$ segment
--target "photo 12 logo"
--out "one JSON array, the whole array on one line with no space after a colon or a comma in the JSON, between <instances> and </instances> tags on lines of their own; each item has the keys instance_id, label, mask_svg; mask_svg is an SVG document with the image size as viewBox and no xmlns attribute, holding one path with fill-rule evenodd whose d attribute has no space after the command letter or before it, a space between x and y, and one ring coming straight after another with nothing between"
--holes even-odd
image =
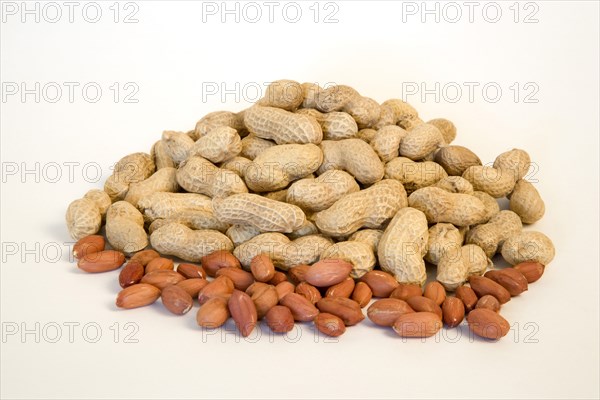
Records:
<instances>
[{"instance_id":1,"label":"photo 12 logo","mask_svg":"<svg viewBox=\"0 0 600 400\"><path fill-rule=\"evenodd\" d=\"M404 23L416 22L421 23L451 23L451 24L463 22L471 23L482 22L494 24L505 20L509 20L514 23L534 24L539 23L538 14L540 10L540 5L536 2L510 2L506 1L498 2L480 2L474 1L458 2L420 1L422 2L402 1L401 21Z\"/></svg>"},{"instance_id":2,"label":"photo 12 logo","mask_svg":"<svg viewBox=\"0 0 600 400\"><path fill-rule=\"evenodd\" d=\"M114 103L123 103L127 104L140 102L137 96L140 89L138 84L134 82L119 82L103 83L90 81L86 82L38 82L19 82L3 81L1 85L1 103L15 102L28 103L32 102L39 103L73 103L82 101L86 103L99 103L103 98Z\"/></svg>"},{"instance_id":3,"label":"photo 12 logo","mask_svg":"<svg viewBox=\"0 0 600 400\"><path fill-rule=\"evenodd\" d=\"M271 23L281 22L290 23L296 23L304 21L309 21L315 23L339 23L339 16L340 6L338 2L279 2L275 1L261 2L252 2L226 1L216 2L204 1L202 4L202 23L226 23L230 22L237 23L248 23L253 24L262 22Z\"/></svg>"},{"instance_id":4,"label":"photo 12 logo","mask_svg":"<svg viewBox=\"0 0 600 400\"><path fill-rule=\"evenodd\" d=\"M139 22L138 15L140 5L136 2L79 2L75 1L57 2L21 1L22 2L6 1L2 1L0 6L1 18L2 23L46 23L50 24L83 22L94 24L103 21L110 21L114 23L120 23L133 24Z\"/></svg>"},{"instance_id":5,"label":"photo 12 logo","mask_svg":"<svg viewBox=\"0 0 600 400\"><path fill-rule=\"evenodd\" d=\"M1 336L3 344L12 343L75 343L80 342L94 344L103 340L126 344L139 343L139 339L135 336L139 333L140 328L138 324L134 322L121 323L117 322L107 325L92 321L84 322L65 321L61 322L54 321L42 322L38 321L34 322L26 322L6 321L1 323Z\"/></svg>"}]
</instances>

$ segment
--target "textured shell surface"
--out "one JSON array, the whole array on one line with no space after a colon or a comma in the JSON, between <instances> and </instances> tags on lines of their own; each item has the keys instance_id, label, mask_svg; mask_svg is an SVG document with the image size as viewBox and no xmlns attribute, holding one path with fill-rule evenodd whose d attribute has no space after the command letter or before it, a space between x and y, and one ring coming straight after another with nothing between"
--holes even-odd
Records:
<instances>
[{"instance_id":1,"label":"textured shell surface","mask_svg":"<svg viewBox=\"0 0 600 400\"><path fill-rule=\"evenodd\" d=\"M465 170L462 177L469 181L473 186L474 190L486 192L491 196L495 198L505 197L513 190L515 183L512 173L491 167L483 166L471 166Z\"/></svg>"},{"instance_id":2,"label":"textured shell surface","mask_svg":"<svg viewBox=\"0 0 600 400\"><path fill-rule=\"evenodd\" d=\"M179 223L171 223L163 226L153 232L150 236L150 241L153 248L162 254L175 256L187 261L195 262L199 262L202 257L218 250L233 251L233 244L229 238L220 232L212 230L193 230Z\"/></svg>"},{"instance_id":3,"label":"textured shell surface","mask_svg":"<svg viewBox=\"0 0 600 400\"><path fill-rule=\"evenodd\" d=\"M248 189L242 179L234 172L217 167L209 161L201 157L190 157L179 166L176 175L176 179L180 186L188 192L203 194L213 198L218 197L226 197L233 194L242 193L247 193Z\"/></svg>"},{"instance_id":4,"label":"textured shell surface","mask_svg":"<svg viewBox=\"0 0 600 400\"><path fill-rule=\"evenodd\" d=\"M241 131L244 129L243 120L240 116L235 113L228 111L215 111L206 115L198 121L195 127L193 138L195 140L209 133L212 129L223 126L235 129L237 131Z\"/></svg>"},{"instance_id":5,"label":"textured shell surface","mask_svg":"<svg viewBox=\"0 0 600 400\"><path fill-rule=\"evenodd\" d=\"M458 226L465 226L477 224L483 222L486 212L484 204L478 199L472 195L459 193L451 193L436 187L426 187L417 190L410 195L408 199L409 205L424 212L427 218L430 223L446 222Z\"/></svg>"},{"instance_id":6,"label":"textured shell surface","mask_svg":"<svg viewBox=\"0 0 600 400\"><path fill-rule=\"evenodd\" d=\"M501 251L503 258L512 265L527 261L531 261L538 262L544 265L548 265L554 258L555 254L555 248L550 238L541 232L533 231L524 231L518 234L508 237L503 244Z\"/></svg>"},{"instance_id":7,"label":"textured shell surface","mask_svg":"<svg viewBox=\"0 0 600 400\"><path fill-rule=\"evenodd\" d=\"M328 208L336 201L346 194L351 193L358 192L360 188L353 176L344 171L338 170L328 170L315 179L302 179L293 183L289 188L287 192L286 199L288 203L297 205L302 208L312 211L320 211Z\"/></svg>"},{"instance_id":8,"label":"textured shell surface","mask_svg":"<svg viewBox=\"0 0 600 400\"><path fill-rule=\"evenodd\" d=\"M249 131L258 137L275 141L278 144L285 144L296 143L300 144L309 143L319 144L323 137L322 129L317 121L313 118L309 116L293 113L279 108L269 107L254 106L245 111L244 122Z\"/></svg>"},{"instance_id":9,"label":"textured shell surface","mask_svg":"<svg viewBox=\"0 0 600 400\"><path fill-rule=\"evenodd\" d=\"M213 199L213 207L217 218L226 223L231 224L242 224L251 225L262 231L279 232L290 233L299 228L305 221L305 216L303 212L299 207L285 203L273 200L254 194L237 194L221 199Z\"/></svg>"},{"instance_id":10,"label":"textured shell surface","mask_svg":"<svg viewBox=\"0 0 600 400\"><path fill-rule=\"evenodd\" d=\"M483 164L477 155L467 148L462 146L451 145L440 148L438 152L435 154L434 161L443 167L449 175L454 176L462 176L462 175L466 169L472 166L479 166Z\"/></svg>"},{"instance_id":11,"label":"textured shell surface","mask_svg":"<svg viewBox=\"0 0 600 400\"><path fill-rule=\"evenodd\" d=\"M317 173L321 174L331 169L340 169L346 171L356 178L357 181L363 184L372 184L382 179L384 175L384 167L377 154L369 144L360 139L347 139L336 141L323 141L320 146L324 156L322 164Z\"/></svg>"},{"instance_id":12,"label":"textured shell surface","mask_svg":"<svg viewBox=\"0 0 600 400\"><path fill-rule=\"evenodd\" d=\"M175 192L179 190L179 186L176 177L177 169L173 168L161 168L148 178L141 182L131 183L124 200L138 207L140 199L154 192Z\"/></svg>"},{"instance_id":13,"label":"textured shell surface","mask_svg":"<svg viewBox=\"0 0 600 400\"><path fill-rule=\"evenodd\" d=\"M358 241L343 241L332 245L323 252L320 257L322 259L341 259L351 263L353 267L350 273L350 277L357 279L361 277L369 271L373 269L376 263L375 255L372 247L366 243Z\"/></svg>"},{"instance_id":14,"label":"textured shell surface","mask_svg":"<svg viewBox=\"0 0 600 400\"><path fill-rule=\"evenodd\" d=\"M373 148L383 162L387 162L397 157L398 157L400 144L402 140L408 133L401 127L394 125L388 125L379 129L370 143Z\"/></svg>"},{"instance_id":15,"label":"textured shell surface","mask_svg":"<svg viewBox=\"0 0 600 400\"><path fill-rule=\"evenodd\" d=\"M66 214L66 222L69 233L73 239L78 240L86 236L94 234L98 232L101 226L102 218L100 211L95 202L87 198L82 198L74 201L69 204Z\"/></svg>"},{"instance_id":16,"label":"textured shell surface","mask_svg":"<svg viewBox=\"0 0 600 400\"><path fill-rule=\"evenodd\" d=\"M443 141L442 135L438 128L433 125L427 124L421 124L408 131L408 134L401 140L399 154L413 160L419 160L424 158L435 150Z\"/></svg>"},{"instance_id":17,"label":"textured shell surface","mask_svg":"<svg viewBox=\"0 0 600 400\"><path fill-rule=\"evenodd\" d=\"M384 270L394 275L398 282L407 283L423 284L427 277L423 258L427 251L428 235L428 226L426 217L422 212L413 208L407 207L399 210L385 230L378 247L378 259L380 267Z\"/></svg>"},{"instance_id":18,"label":"textured shell surface","mask_svg":"<svg viewBox=\"0 0 600 400\"><path fill-rule=\"evenodd\" d=\"M395 215L399 209L407 206L406 193L403 187L399 182L392 180L384 180L368 188L358 192L347 194L337 201L329 208L316 214L315 222L320 231L331 236L346 236L352 234L362 227L379 229Z\"/></svg>"}]
</instances>

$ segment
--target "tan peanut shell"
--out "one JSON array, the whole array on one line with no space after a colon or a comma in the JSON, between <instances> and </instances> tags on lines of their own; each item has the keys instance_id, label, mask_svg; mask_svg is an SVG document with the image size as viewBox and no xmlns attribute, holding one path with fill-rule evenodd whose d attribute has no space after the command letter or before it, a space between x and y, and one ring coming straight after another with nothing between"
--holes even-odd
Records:
<instances>
[{"instance_id":1,"label":"tan peanut shell","mask_svg":"<svg viewBox=\"0 0 600 400\"><path fill-rule=\"evenodd\" d=\"M271 192L263 193L261 195L269 199L281 202L286 202L287 195L288 189L284 189L280 190Z\"/></svg>"},{"instance_id":2,"label":"tan peanut shell","mask_svg":"<svg viewBox=\"0 0 600 400\"><path fill-rule=\"evenodd\" d=\"M309 82L305 82L301 84L303 91L303 97L302 108L307 109L314 109L317 107L316 100L318 93L323 90L318 84Z\"/></svg>"},{"instance_id":3,"label":"tan peanut shell","mask_svg":"<svg viewBox=\"0 0 600 400\"><path fill-rule=\"evenodd\" d=\"M338 112L322 113L317 110L309 108L305 108L297 111L296 113L311 116L316 119L320 125L323 132L323 140L338 140L352 138L356 137L358 132L358 127L356 121L348 114L344 112Z\"/></svg>"},{"instance_id":4,"label":"tan peanut shell","mask_svg":"<svg viewBox=\"0 0 600 400\"><path fill-rule=\"evenodd\" d=\"M220 168L232 171L239 175L243 179L252 161L246 157L236 156L224 162L220 166Z\"/></svg>"},{"instance_id":5,"label":"tan peanut shell","mask_svg":"<svg viewBox=\"0 0 600 400\"><path fill-rule=\"evenodd\" d=\"M385 166L385 178L397 180L402 183L408 194L413 192L418 189L433 185L447 176L446 172L436 163L431 161L417 162L405 157L398 157L389 161Z\"/></svg>"},{"instance_id":6,"label":"tan peanut shell","mask_svg":"<svg viewBox=\"0 0 600 400\"><path fill-rule=\"evenodd\" d=\"M91 189L82 197L91 200L95 203L99 211L103 218L106 216L107 211L111 204L111 199L105 191L97 189Z\"/></svg>"},{"instance_id":7,"label":"tan peanut shell","mask_svg":"<svg viewBox=\"0 0 600 400\"><path fill-rule=\"evenodd\" d=\"M524 224L531 224L541 219L545 212L545 204L536 188L528 181L521 179L516 182L514 189L510 195L509 208L518 215Z\"/></svg>"},{"instance_id":8,"label":"tan peanut shell","mask_svg":"<svg viewBox=\"0 0 600 400\"><path fill-rule=\"evenodd\" d=\"M492 167L482 166L471 166L465 170L462 177L469 181L473 186L474 190L486 192L491 196L495 198L499 198L507 196L514 189L515 181L511 173L504 170L497 169Z\"/></svg>"},{"instance_id":9,"label":"tan peanut shell","mask_svg":"<svg viewBox=\"0 0 600 400\"><path fill-rule=\"evenodd\" d=\"M343 85L336 85L325 89L323 89L317 92L315 103L318 110L322 112L329 112L342 110L350 100L359 95L357 91L349 86Z\"/></svg>"},{"instance_id":10,"label":"tan peanut shell","mask_svg":"<svg viewBox=\"0 0 600 400\"><path fill-rule=\"evenodd\" d=\"M155 171L155 165L151 156L146 153L138 152L126 156L120 159L115 165L113 174L105 181L104 189L113 202L124 199L129 188L129 184L133 182L140 182L151 176Z\"/></svg>"},{"instance_id":11,"label":"tan peanut shell","mask_svg":"<svg viewBox=\"0 0 600 400\"><path fill-rule=\"evenodd\" d=\"M413 160L421 160L431 153L439 146L443 143L443 138L441 133L438 128L433 125L427 124L420 124L409 130L407 135L401 140L399 153L401 156L409 158Z\"/></svg>"},{"instance_id":12,"label":"tan peanut shell","mask_svg":"<svg viewBox=\"0 0 600 400\"><path fill-rule=\"evenodd\" d=\"M269 107L253 106L245 111L244 118L244 123L248 130L255 135L260 138L272 140L278 144L291 144L295 143L299 144L312 143L317 144L321 142L323 136L321 128L317 121L312 117L300 114L296 114L279 108Z\"/></svg>"},{"instance_id":13,"label":"tan peanut shell","mask_svg":"<svg viewBox=\"0 0 600 400\"><path fill-rule=\"evenodd\" d=\"M251 134L242 139L241 143L242 145L242 149L240 155L241 156L250 160L252 160L265 150L271 147L276 145L276 143L270 140L260 138L252 134Z\"/></svg>"},{"instance_id":14,"label":"tan peanut shell","mask_svg":"<svg viewBox=\"0 0 600 400\"><path fill-rule=\"evenodd\" d=\"M307 219L301 226L292 232L286 235L292 240L294 240L298 238L310 235L314 235L319 234L319 232L315 224Z\"/></svg>"},{"instance_id":15,"label":"tan peanut shell","mask_svg":"<svg viewBox=\"0 0 600 400\"><path fill-rule=\"evenodd\" d=\"M343 108L343 111L349 114L356 122L360 129L372 127L378 122L381 111L380 105L376 101L371 98L363 96L354 96L347 102Z\"/></svg>"},{"instance_id":16,"label":"tan peanut shell","mask_svg":"<svg viewBox=\"0 0 600 400\"><path fill-rule=\"evenodd\" d=\"M459 176L448 176L441 179L432 186L438 187L452 193L456 193L473 194L474 192L473 185L465 179Z\"/></svg>"},{"instance_id":17,"label":"tan peanut shell","mask_svg":"<svg viewBox=\"0 0 600 400\"><path fill-rule=\"evenodd\" d=\"M229 238L220 232L212 230L193 230L181 224L176 223L172 223L161 227L153 232L150 236L150 241L153 248L162 254L175 256L187 261L195 262L199 262L201 258L215 251L220 250L233 251L233 244Z\"/></svg>"},{"instance_id":18,"label":"tan peanut shell","mask_svg":"<svg viewBox=\"0 0 600 400\"><path fill-rule=\"evenodd\" d=\"M106 236L109 243L115 249L127 253L131 253L139 251L145 248L148 244L148 236L144 229L144 219L140 211L127 201L120 201L112 204L107 211L106 222Z\"/></svg>"},{"instance_id":19,"label":"tan peanut shell","mask_svg":"<svg viewBox=\"0 0 600 400\"><path fill-rule=\"evenodd\" d=\"M289 144L273 146L263 151L249 164L244 176L245 182L249 189L258 192L274 191L285 188L293 181L311 174L319 168L323 160L323 154L319 146L310 143L308 144Z\"/></svg>"},{"instance_id":20,"label":"tan peanut shell","mask_svg":"<svg viewBox=\"0 0 600 400\"><path fill-rule=\"evenodd\" d=\"M238 114L228 111L216 111L208 114L198 121L193 132L192 139L197 140L207 134L213 129L219 127L228 127L234 129L239 132L241 132L245 129L242 118Z\"/></svg>"},{"instance_id":21,"label":"tan peanut shell","mask_svg":"<svg viewBox=\"0 0 600 400\"><path fill-rule=\"evenodd\" d=\"M531 162L530 156L526 151L519 149L513 149L499 155L494 162L493 167L502 171L506 174L510 175L514 181L524 178L530 168Z\"/></svg>"},{"instance_id":22,"label":"tan peanut shell","mask_svg":"<svg viewBox=\"0 0 600 400\"><path fill-rule=\"evenodd\" d=\"M480 191L473 191L472 195L482 201L485 207L486 213L485 218L484 216L483 222L487 222L493 217L500 212L500 208L497 200L488 194L484 192Z\"/></svg>"},{"instance_id":23,"label":"tan peanut shell","mask_svg":"<svg viewBox=\"0 0 600 400\"><path fill-rule=\"evenodd\" d=\"M370 144L383 162L386 163L394 158L398 157L401 140L409 133L400 127L395 125L389 125L381 128L377 131L374 137L370 140Z\"/></svg>"},{"instance_id":24,"label":"tan peanut shell","mask_svg":"<svg viewBox=\"0 0 600 400\"><path fill-rule=\"evenodd\" d=\"M437 118L426 122L427 124L431 124L439 129L442 135L445 144L450 144L456 137L457 133L455 125L449 120L444 118Z\"/></svg>"},{"instance_id":25,"label":"tan peanut shell","mask_svg":"<svg viewBox=\"0 0 600 400\"><path fill-rule=\"evenodd\" d=\"M248 189L242 179L235 173L228 170L220 169L207 160L201 157L191 157L179 165L176 175L176 178L179 185L188 192L203 194L214 198L223 197L239 193L247 193Z\"/></svg>"},{"instance_id":26,"label":"tan peanut shell","mask_svg":"<svg viewBox=\"0 0 600 400\"><path fill-rule=\"evenodd\" d=\"M167 151L165 143L161 139L153 144L150 154L155 165L157 170L162 168L171 167L176 167L176 163L172 159Z\"/></svg>"},{"instance_id":27,"label":"tan peanut shell","mask_svg":"<svg viewBox=\"0 0 600 400\"><path fill-rule=\"evenodd\" d=\"M462 146L451 145L440 148L435 155L434 160L437 163L442 166L449 175L454 176L462 176L462 175L466 169L472 166L479 166L483 164L477 155L467 148Z\"/></svg>"},{"instance_id":28,"label":"tan peanut shell","mask_svg":"<svg viewBox=\"0 0 600 400\"><path fill-rule=\"evenodd\" d=\"M302 179L295 182L288 189L286 195L286 201L291 204L295 204L303 209L310 211L320 211L328 208L334 203L346 194L351 193L358 192L360 189L353 176L344 171L338 170L328 170L315 179Z\"/></svg>"},{"instance_id":29,"label":"tan peanut shell","mask_svg":"<svg viewBox=\"0 0 600 400\"><path fill-rule=\"evenodd\" d=\"M437 223L429 228L428 235L428 248L427 253L424 258L428 262L437 266L443 254L447 252L454 252L462 247L463 238L459 230L454 225L447 223Z\"/></svg>"},{"instance_id":30,"label":"tan peanut shell","mask_svg":"<svg viewBox=\"0 0 600 400\"><path fill-rule=\"evenodd\" d=\"M227 229L226 234L232 241L235 247L236 247L245 242L260 234L262 232L255 227L250 225L233 225Z\"/></svg>"},{"instance_id":31,"label":"tan peanut shell","mask_svg":"<svg viewBox=\"0 0 600 400\"><path fill-rule=\"evenodd\" d=\"M512 265L515 265L527 261L539 262L544 265L548 265L553 259L555 255L555 249L551 240L543 233L535 231L525 231L515 235L509 236L502 245L502 255L505 260Z\"/></svg>"},{"instance_id":32,"label":"tan peanut shell","mask_svg":"<svg viewBox=\"0 0 600 400\"><path fill-rule=\"evenodd\" d=\"M381 269L394 275L397 281L403 283L413 283L421 285L425 282L426 278L425 264L423 258L427 251L428 235L427 219L422 212L413 208L407 207L399 210L385 230L379 243L377 255Z\"/></svg>"},{"instance_id":33,"label":"tan peanut shell","mask_svg":"<svg viewBox=\"0 0 600 400\"><path fill-rule=\"evenodd\" d=\"M437 268L436 280L442 284L447 291L454 291L466 281L468 277L469 266L463 258L462 250L460 246L455 246L446 249L441 256L438 263Z\"/></svg>"},{"instance_id":34,"label":"tan peanut shell","mask_svg":"<svg viewBox=\"0 0 600 400\"><path fill-rule=\"evenodd\" d=\"M144 214L151 220L159 218L169 218L177 215L182 210L212 210L212 198L201 194L189 193L155 192L141 198L138 202L139 207L143 210Z\"/></svg>"},{"instance_id":35,"label":"tan peanut shell","mask_svg":"<svg viewBox=\"0 0 600 400\"><path fill-rule=\"evenodd\" d=\"M398 124L400 122L404 120L418 117L418 111L408 103L400 99L390 99L382 102L382 107L389 107L392 111L394 118L394 124Z\"/></svg>"},{"instance_id":36,"label":"tan peanut shell","mask_svg":"<svg viewBox=\"0 0 600 400\"><path fill-rule=\"evenodd\" d=\"M387 105L380 105L380 113L379 118L373 126L374 129L378 130L386 126L392 125L396 125L396 120L395 116L394 111L391 106Z\"/></svg>"},{"instance_id":37,"label":"tan peanut shell","mask_svg":"<svg viewBox=\"0 0 600 400\"><path fill-rule=\"evenodd\" d=\"M140 182L134 182L130 184L129 189L124 200L139 208L139 200L155 192L176 192L179 188L176 178L177 169L173 168L161 168L151 176L145 180Z\"/></svg>"},{"instance_id":38,"label":"tan peanut shell","mask_svg":"<svg viewBox=\"0 0 600 400\"><path fill-rule=\"evenodd\" d=\"M241 265L246 269L250 267L251 260L256 256L262 253L267 254L272 261L277 267L286 271L293 266L303 264L312 264L318 260L323 251L333 244L332 240L320 235L311 235L302 237L292 241L283 234L275 232L269 232L258 235L236 247L233 253L240 261Z\"/></svg>"},{"instance_id":39,"label":"tan peanut shell","mask_svg":"<svg viewBox=\"0 0 600 400\"><path fill-rule=\"evenodd\" d=\"M377 250L378 245L382 235L384 231L375 229L363 229L358 231L357 231L351 235L348 239L350 241L356 241L364 243L370 246L374 254Z\"/></svg>"},{"instance_id":40,"label":"tan peanut shell","mask_svg":"<svg viewBox=\"0 0 600 400\"><path fill-rule=\"evenodd\" d=\"M379 229L395 215L399 209L406 207L407 203L405 190L399 182L392 180L383 180L368 188L358 192L347 194L337 201L329 208L316 214L315 222L320 231L331 236L347 236L364 227L369 228Z\"/></svg>"},{"instance_id":41,"label":"tan peanut shell","mask_svg":"<svg viewBox=\"0 0 600 400\"><path fill-rule=\"evenodd\" d=\"M472 244L467 244L462 247L462 256L464 261L467 265L468 272L468 276L476 275L482 276L488 269L493 269L493 261L487 256L482 248L476 245Z\"/></svg>"},{"instance_id":42,"label":"tan peanut shell","mask_svg":"<svg viewBox=\"0 0 600 400\"><path fill-rule=\"evenodd\" d=\"M102 221L102 215L96 203L88 198L83 198L72 201L69 205L66 212L66 222L69 233L73 239L78 240L86 236L96 234L100 229Z\"/></svg>"},{"instance_id":43,"label":"tan peanut shell","mask_svg":"<svg viewBox=\"0 0 600 400\"><path fill-rule=\"evenodd\" d=\"M303 212L299 207L278 201L268 199L259 195L246 193L233 195L222 199L213 199L213 206L216 217L222 221L229 224L240 224L251 225L262 231L273 232L282 232L289 233L299 228L305 221L305 216Z\"/></svg>"},{"instance_id":44,"label":"tan peanut shell","mask_svg":"<svg viewBox=\"0 0 600 400\"><path fill-rule=\"evenodd\" d=\"M477 245L483 249L488 257L492 257L499 249L502 244L508 237L516 235L522 231L522 223L519 216L515 213L509 210L503 210L492 217L487 223L478 225L469 230L466 236L466 243Z\"/></svg>"},{"instance_id":45,"label":"tan peanut shell","mask_svg":"<svg viewBox=\"0 0 600 400\"><path fill-rule=\"evenodd\" d=\"M277 80L270 83L267 87L264 96L256 103L261 106L281 108L285 110L292 111L298 108L302 103L304 99L304 90L301 84L292 80Z\"/></svg>"},{"instance_id":46,"label":"tan peanut shell","mask_svg":"<svg viewBox=\"0 0 600 400\"><path fill-rule=\"evenodd\" d=\"M430 223L444 222L459 226L466 226L480 223L484 220L485 214L485 208L482 202L472 195L457 193L451 193L436 187L425 187L417 190L410 195L408 199L409 206L424 212L427 218Z\"/></svg>"},{"instance_id":47,"label":"tan peanut shell","mask_svg":"<svg viewBox=\"0 0 600 400\"><path fill-rule=\"evenodd\" d=\"M214 163L220 163L236 157L241 153L242 147L241 139L236 130L226 126L214 128L208 133L197 140L189 151L189 156L200 156Z\"/></svg>"},{"instance_id":48,"label":"tan peanut shell","mask_svg":"<svg viewBox=\"0 0 600 400\"><path fill-rule=\"evenodd\" d=\"M369 271L373 269L376 263L375 253L369 244L357 241L343 241L335 244L326 249L321 255L319 259L340 259L349 262L353 267L350 273L350 276L357 279L361 277Z\"/></svg>"},{"instance_id":49,"label":"tan peanut shell","mask_svg":"<svg viewBox=\"0 0 600 400\"><path fill-rule=\"evenodd\" d=\"M325 140L320 145L324 158L321 166L318 171L319 175L330 169L340 169L346 171L356 178L357 181L363 184L372 184L382 179L384 175L384 167L378 156L369 144L360 139L344 139L346 140L333 141Z\"/></svg>"},{"instance_id":50,"label":"tan peanut shell","mask_svg":"<svg viewBox=\"0 0 600 400\"><path fill-rule=\"evenodd\" d=\"M188 158L190 150L194 144L194 140L184 132L168 131L164 131L162 135L162 140L165 146L166 152L177 165L183 161Z\"/></svg>"},{"instance_id":51,"label":"tan peanut shell","mask_svg":"<svg viewBox=\"0 0 600 400\"><path fill-rule=\"evenodd\" d=\"M368 143L369 143L373 140L377 133L377 130L369 128L359 130L356 136L360 139Z\"/></svg>"}]
</instances>

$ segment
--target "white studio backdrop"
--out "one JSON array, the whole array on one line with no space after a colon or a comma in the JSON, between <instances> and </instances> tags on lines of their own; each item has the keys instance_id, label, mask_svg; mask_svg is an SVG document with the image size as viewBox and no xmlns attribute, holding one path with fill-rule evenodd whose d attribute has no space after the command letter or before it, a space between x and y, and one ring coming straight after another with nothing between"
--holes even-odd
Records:
<instances>
[{"instance_id":1,"label":"white studio backdrop","mask_svg":"<svg viewBox=\"0 0 600 400\"><path fill-rule=\"evenodd\" d=\"M599 398L598 295L599 4L595 1L399 2L386 1L204 2L183 1L75 2L1 1L0 39L2 188L1 193L1 398L580 398ZM546 201L546 217L528 229L541 230L553 239L558 253L542 279L504 307L503 314L513 325L508 336L496 343L472 339L464 326L427 340L404 340L366 321L334 341L318 336L304 323L289 337L272 336L264 325L251 339L241 339L230 324L222 331L204 332L195 325L194 311L180 318L167 313L160 304L128 312L115 309L118 272L90 276L77 270L69 255L70 240L63 219L68 203L92 188L101 188L114 163L125 154L148 150L164 130L190 130L205 113L218 110L240 111L259 98L269 81L282 78L326 84L344 83L379 101L400 97L416 106L423 118L447 117L459 127L456 143L473 149L486 164L500 153L516 147L528 150L535 166L528 174Z\"/></svg>"}]
</instances>

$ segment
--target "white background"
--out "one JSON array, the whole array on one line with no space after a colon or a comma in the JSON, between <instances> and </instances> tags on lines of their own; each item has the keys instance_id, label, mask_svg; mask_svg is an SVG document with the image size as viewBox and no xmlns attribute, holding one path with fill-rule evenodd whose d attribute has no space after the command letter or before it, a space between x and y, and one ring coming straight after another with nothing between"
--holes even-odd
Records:
<instances>
[{"instance_id":1,"label":"white background","mask_svg":"<svg viewBox=\"0 0 600 400\"><path fill-rule=\"evenodd\" d=\"M598 216L599 8L597 2L476 3L471 22L465 3L437 3L439 14L423 15L421 2L337 2L317 4L316 23L314 2L298 2L302 15L296 24L293 4L278 2L270 23L267 4L257 2L263 18L252 24L256 10L238 2L238 12L221 21L222 2L138 2L120 5L116 24L113 2L98 2L102 15L96 24L93 6L78 2L70 23L67 6L58 2L63 17L55 24L56 9L38 2L39 16L23 14L21 2L2 5L1 46L2 265L1 270L1 397L6 398L190 398L194 397L341 398L599 398L598 295ZM400 96L417 107L424 119L447 117L459 127L456 143L474 149L486 163L513 147L527 149L537 167L529 176L546 200L546 217L529 229L541 230L553 239L558 254L540 281L504 307L502 313L514 326L508 336L496 343L470 339L464 327L437 339L405 341L365 321L334 342L316 337L310 325L300 325L300 338L271 337L263 326L261 337L248 341L229 333L204 334L195 324L195 310L180 318L166 313L160 303L134 311L118 311L114 305L118 272L96 275L80 273L70 260L64 214L68 203L92 188L100 188L113 163L129 152L148 151L164 129L189 130L204 113L221 109L242 110L266 82L282 78L323 83L344 83L379 101ZM85 85L101 87L103 95L94 103L94 90L81 94ZM123 96L137 88L136 103L125 103ZM77 83L71 102L65 81ZM40 82L39 103L35 98L35 82ZM124 23L123 19L132 12L135 23ZM55 85L62 87L62 96L56 100ZM22 88L34 90L22 99ZM333 11L333 23L323 20ZM503 12L495 24L497 7ZM453 23L458 9L463 17ZM456 87L463 89L457 102Z\"/></svg>"}]
</instances>

